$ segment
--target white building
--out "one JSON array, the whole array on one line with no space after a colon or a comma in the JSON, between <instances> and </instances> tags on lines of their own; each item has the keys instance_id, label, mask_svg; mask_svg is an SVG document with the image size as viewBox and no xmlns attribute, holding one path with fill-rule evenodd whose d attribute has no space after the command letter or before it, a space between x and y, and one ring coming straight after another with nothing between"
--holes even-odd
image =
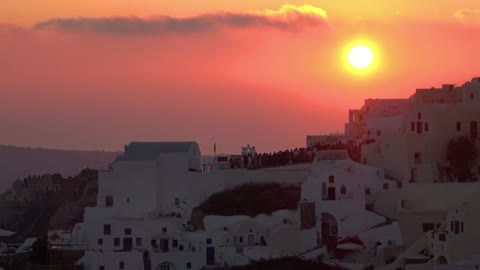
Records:
<instances>
[{"instance_id":1,"label":"white building","mask_svg":"<svg viewBox=\"0 0 480 270\"><path fill-rule=\"evenodd\" d=\"M205 172L201 171L201 157L198 145L194 142L152 143L134 142L125 147L125 153L116 159L110 171L100 172L97 208L85 208L84 223L75 225L72 235L72 244L85 244L85 256L82 260L86 270L131 269L199 269L204 266L246 264L252 259L263 258L270 256L282 256L298 249L289 243L299 231L297 212L281 212L253 218L204 216L205 230L194 231L194 227L190 222L194 208L201 204L213 193L249 182L261 182L297 183L304 182L309 172L309 164L292 165L286 170L280 167L256 170L234 169L216 169ZM290 236L285 241L285 233Z\"/></svg>"},{"instance_id":2,"label":"white building","mask_svg":"<svg viewBox=\"0 0 480 270\"><path fill-rule=\"evenodd\" d=\"M318 152L312 165L312 171L307 181L302 185L301 218L301 225L303 237L304 250L312 249L316 247L327 246L328 255L350 263L367 264L373 257L377 256L379 246L389 246L401 244L401 238L398 224L388 223L385 217L367 210L367 206L371 204L377 195L384 190L401 188L396 182L384 178L383 170L357 163L349 159L346 150L328 150Z\"/></svg>"},{"instance_id":3,"label":"white building","mask_svg":"<svg viewBox=\"0 0 480 270\"><path fill-rule=\"evenodd\" d=\"M448 179L442 172L442 168L448 168L448 163L446 159L446 149L449 141L463 135L474 139L477 145L480 145L479 127L480 119L480 78L476 78L460 87L445 85L439 89L417 89L416 93L409 99L401 100L367 100L361 110L351 110L349 122L346 126L346 135L358 149L360 162L378 167L384 168L387 176L404 182L433 182L452 181L456 179ZM480 175L480 163L477 159L473 173Z\"/></svg>"},{"instance_id":4,"label":"white building","mask_svg":"<svg viewBox=\"0 0 480 270\"><path fill-rule=\"evenodd\" d=\"M124 154L116 159L111 170L100 173L97 207L85 209L84 224L76 224L72 234L71 243L82 242L86 247L84 260L85 270L136 269L150 270L197 269L207 266L244 265L253 260L291 255L314 256L321 254L326 255L326 262L335 260L353 269L361 269L365 266L382 267L386 269L444 269L448 266L457 269L472 269L478 265L480 252L477 213L477 197L471 197L480 192L480 183L457 183L444 175L444 168L449 166L445 153L447 143L455 137L467 135L479 145L480 99L480 79L476 78L461 86L445 85L438 89L418 89L410 99L368 99L360 110L350 110L349 121L345 127L345 138L349 140L349 150L331 150L317 152L312 164L301 164L255 170L247 170L230 162L230 156L214 156L211 160L201 157L199 146L194 142L154 143L134 142L127 146ZM194 208L201 205L211 194L249 182L266 183L271 182L303 184L299 211L281 211L255 217L239 216L198 216ZM326 138L312 136L307 138L307 147ZM480 176L480 163L477 159L472 172ZM254 147L242 148L244 154L255 153ZM201 218L202 230L197 230L196 218Z\"/></svg>"},{"instance_id":5,"label":"white building","mask_svg":"<svg viewBox=\"0 0 480 270\"><path fill-rule=\"evenodd\" d=\"M442 218L441 223L436 224L432 223L423 223L424 232L415 242L411 243L399 257L391 263L380 269L426 269L430 270L435 269L478 269L480 266L480 232L478 229L480 222L478 215L480 204L479 194L480 188L479 184L470 185L471 193L464 192L465 196L464 198L457 197L456 203L451 203L446 218ZM469 185L467 184L454 184L457 185Z\"/></svg>"}]
</instances>

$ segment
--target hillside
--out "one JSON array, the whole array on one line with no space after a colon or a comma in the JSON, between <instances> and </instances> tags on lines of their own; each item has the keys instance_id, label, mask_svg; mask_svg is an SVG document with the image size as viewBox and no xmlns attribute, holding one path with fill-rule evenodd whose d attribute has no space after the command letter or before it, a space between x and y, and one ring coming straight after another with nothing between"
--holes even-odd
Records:
<instances>
[{"instance_id":1,"label":"hillside","mask_svg":"<svg viewBox=\"0 0 480 270\"><path fill-rule=\"evenodd\" d=\"M38 175L58 173L64 176L72 176L78 174L82 169L87 168L98 169L103 168L112 162L116 156L120 155L120 152L90 151L73 151L36 148L21 147L0 145L0 193L6 190L16 178L24 178L30 175Z\"/></svg>"},{"instance_id":2,"label":"hillside","mask_svg":"<svg viewBox=\"0 0 480 270\"><path fill-rule=\"evenodd\" d=\"M28 198L19 194L24 193L39 192L31 198L34 200L22 201L3 201L0 205L0 223L4 229L17 232L17 234L4 239L5 242L22 243L26 238L41 236L46 236L48 230L72 230L75 224L83 221L84 207L94 207L96 204L96 197L98 190L98 171L95 170L85 169L75 176L71 178L65 178L60 175L53 175L57 181L56 184L61 188L56 191L35 191L26 185L18 189L16 195L17 198ZM42 178L29 178L29 183L42 180Z\"/></svg>"}]
</instances>

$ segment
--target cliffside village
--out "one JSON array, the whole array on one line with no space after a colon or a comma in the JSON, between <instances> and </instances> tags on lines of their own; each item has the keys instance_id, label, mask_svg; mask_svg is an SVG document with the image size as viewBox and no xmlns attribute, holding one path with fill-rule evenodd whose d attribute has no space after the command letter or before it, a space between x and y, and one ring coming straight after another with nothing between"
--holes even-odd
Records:
<instances>
[{"instance_id":1,"label":"cliffside village","mask_svg":"<svg viewBox=\"0 0 480 270\"><path fill-rule=\"evenodd\" d=\"M477 269L480 264L480 184L480 161L478 157L480 110L480 77L459 86L445 84L440 88L419 89L407 99L367 99L360 109L350 110L344 133L319 136L307 136L305 147L276 153L257 154L254 147L246 146L239 155L202 156L197 142L131 142L106 170L98 171L98 188L95 206L85 207L81 222L64 227L52 227L46 236L52 251L79 251L78 260L72 263L71 269L100 270L134 269L149 270L172 270L197 269L246 265L254 261L293 256L308 260L319 260L331 266L346 269ZM300 194L294 209L281 209L252 216L240 209L234 216L208 212L200 206L215 194L233 190L247 184L259 185L273 183L282 186L298 186ZM58 175L16 182L2 197L4 202L33 200L39 193L70 189L73 195L78 189L76 183L56 180ZM246 207L261 207L248 200L240 202Z\"/></svg>"}]
</instances>

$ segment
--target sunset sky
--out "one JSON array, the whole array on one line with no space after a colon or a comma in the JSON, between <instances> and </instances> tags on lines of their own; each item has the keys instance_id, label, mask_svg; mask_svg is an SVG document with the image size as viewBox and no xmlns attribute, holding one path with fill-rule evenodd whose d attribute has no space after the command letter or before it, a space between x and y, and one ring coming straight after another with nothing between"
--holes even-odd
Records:
<instances>
[{"instance_id":1,"label":"sunset sky","mask_svg":"<svg viewBox=\"0 0 480 270\"><path fill-rule=\"evenodd\" d=\"M119 150L130 141L164 141L197 140L205 153L212 152L214 142L219 152L238 153L241 145L253 144L261 153L305 145L305 135L342 131L350 108L359 108L365 98L407 98L418 88L439 86L443 83L460 84L480 74L480 0L411 0L397 1L383 0L263 1L239 0L170 1L156 0L17 0L0 2L0 144L71 149L94 149ZM358 74L348 69L342 61L342 54L346 46L354 40L366 40L375 46L376 67L365 74Z\"/></svg>"}]
</instances>

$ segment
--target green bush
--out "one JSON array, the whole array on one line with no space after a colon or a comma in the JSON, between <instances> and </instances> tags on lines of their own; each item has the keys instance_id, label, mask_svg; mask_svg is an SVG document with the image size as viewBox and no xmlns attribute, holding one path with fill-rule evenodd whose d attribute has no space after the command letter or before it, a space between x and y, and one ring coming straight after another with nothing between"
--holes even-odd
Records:
<instances>
[{"instance_id":1,"label":"green bush","mask_svg":"<svg viewBox=\"0 0 480 270\"><path fill-rule=\"evenodd\" d=\"M473 162L477 159L478 153L476 148L475 141L470 138L466 136L462 136L455 139L450 140L447 146L447 154L446 152L447 160L449 161L453 175L457 177L460 182L464 182L468 179L472 179L471 170Z\"/></svg>"},{"instance_id":2,"label":"green bush","mask_svg":"<svg viewBox=\"0 0 480 270\"><path fill-rule=\"evenodd\" d=\"M211 195L199 208L207 215L219 215L223 216L244 215L254 217L260 214L270 214L276 211L286 209L292 210L297 209L301 194L300 185L282 185L274 183L269 183L255 184L246 184Z\"/></svg>"}]
</instances>

